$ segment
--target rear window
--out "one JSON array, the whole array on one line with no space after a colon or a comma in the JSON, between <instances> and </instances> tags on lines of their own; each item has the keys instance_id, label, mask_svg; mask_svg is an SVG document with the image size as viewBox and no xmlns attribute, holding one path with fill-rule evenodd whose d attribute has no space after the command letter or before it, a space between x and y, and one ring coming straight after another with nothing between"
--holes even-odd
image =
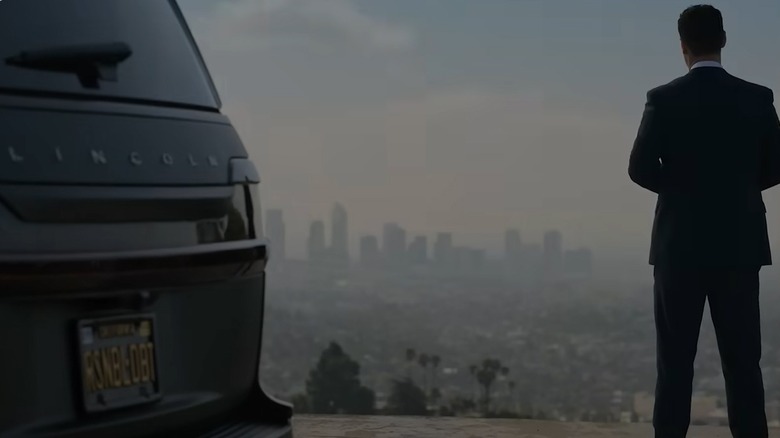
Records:
<instances>
[{"instance_id":1,"label":"rear window","mask_svg":"<svg viewBox=\"0 0 780 438\"><path fill-rule=\"evenodd\" d=\"M201 57L182 18L178 7L173 0L1 0L0 5L0 90L71 93L106 99L139 99L215 108L219 106L218 99ZM77 74L66 71L39 70L11 65L8 60L24 51L40 54L42 50L83 48L109 45L120 42L133 51L131 55L116 65L116 81L97 80L97 88L85 87Z\"/></svg>"}]
</instances>

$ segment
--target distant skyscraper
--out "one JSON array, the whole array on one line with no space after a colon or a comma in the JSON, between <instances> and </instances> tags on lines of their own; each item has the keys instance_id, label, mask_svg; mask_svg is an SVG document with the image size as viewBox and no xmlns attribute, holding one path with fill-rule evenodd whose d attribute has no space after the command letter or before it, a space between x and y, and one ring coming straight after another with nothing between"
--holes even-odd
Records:
<instances>
[{"instance_id":1,"label":"distant skyscraper","mask_svg":"<svg viewBox=\"0 0 780 438\"><path fill-rule=\"evenodd\" d=\"M318 262L323 261L326 251L326 247L325 226L323 221L318 220L311 223L307 244L308 260L314 262Z\"/></svg>"},{"instance_id":2,"label":"distant skyscraper","mask_svg":"<svg viewBox=\"0 0 780 438\"><path fill-rule=\"evenodd\" d=\"M454 262L453 245L453 235L450 233L438 233L434 245L433 255L435 263L440 266L449 266Z\"/></svg>"},{"instance_id":3,"label":"distant skyscraper","mask_svg":"<svg viewBox=\"0 0 780 438\"><path fill-rule=\"evenodd\" d=\"M332 214L331 253L335 261L341 262L345 262L349 260L348 247L348 221L347 212L343 205L336 203L333 208Z\"/></svg>"},{"instance_id":4,"label":"distant skyscraper","mask_svg":"<svg viewBox=\"0 0 780 438\"><path fill-rule=\"evenodd\" d=\"M560 232L556 230L548 231L544 236L544 268L547 274L557 275L561 273L563 266L563 249L562 236Z\"/></svg>"},{"instance_id":5,"label":"distant skyscraper","mask_svg":"<svg viewBox=\"0 0 780 438\"><path fill-rule=\"evenodd\" d=\"M383 252L387 261L391 263L400 263L404 261L404 257L406 254L406 231L398 225L394 223L389 223L384 225L383 234Z\"/></svg>"},{"instance_id":6,"label":"distant skyscraper","mask_svg":"<svg viewBox=\"0 0 780 438\"><path fill-rule=\"evenodd\" d=\"M522 257L523 249L521 237L519 231L515 229L506 230L504 241L505 251L505 256L506 260L513 264L519 263Z\"/></svg>"},{"instance_id":7,"label":"distant skyscraper","mask_svg":"<svg viewBox=\"0 0 780 438\"><path fill-rule=\"evenodd\" d=\"M416 236L412 242L409 246L409 250L408 250L410 262L417 264L425 264L428 260L428 239L424 236Z\"/></svg>"},{"instance_id":8,"label":"distant skyscraper","mask_svg":"<svg viewBox=\"0 0 780 438\"><path fill-rule=\"evenodd\" d=\"M374 267L378 265L380 260L380 252L378 240L376 236L365 236L360 239L360 260L361 264L367 267Z\"/></svg>"},{"instance_id":9,"label":"distant skyscraper","mask_svg":"<svg viewBox=\"0 0 780 438\"><path fill-rule=\"evenodd\" d=\"M267 235L270 242L272 259L282 261L286 259L286 230L282 210L274 209L267 211L266 218L266 225Z\"/></svg>"}]
</instances>

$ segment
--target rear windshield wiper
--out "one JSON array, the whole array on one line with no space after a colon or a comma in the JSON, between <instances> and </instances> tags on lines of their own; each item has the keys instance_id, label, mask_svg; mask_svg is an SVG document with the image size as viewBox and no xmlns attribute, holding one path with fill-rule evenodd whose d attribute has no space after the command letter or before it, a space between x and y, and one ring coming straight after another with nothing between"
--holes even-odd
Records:
<instances>
[{"instance_id":1,"label":"rear windshield wiper","mask_svg":"<svg viewBox=\"0 0 780 438\"><path fill-rule=\"evenodd\" d=\"M117 66L132 55L132 50L126 43L120 42L115 43L67 46L27 51L23 51L16 55L5 59L8 65L24 68L49 71L69 72L77 74L82 86L89 88L99 88L99 80L116 82L117 78Z\"/></svg>"}]
</instances>

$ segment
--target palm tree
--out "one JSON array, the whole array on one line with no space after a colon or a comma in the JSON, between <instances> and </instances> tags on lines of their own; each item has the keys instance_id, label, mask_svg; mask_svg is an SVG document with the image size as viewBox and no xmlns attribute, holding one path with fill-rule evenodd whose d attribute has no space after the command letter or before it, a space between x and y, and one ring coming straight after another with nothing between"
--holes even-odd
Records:
<instances>
[{"instance_id":1,"label":"palm tree","mask_svg":"<svg viewBox=\"0 0 780 438\"><path fill-rule=\"evenodd\" d=\"M433 388L430 395L429 399L436 408L438 406L442 396L441 391L437 388Z\"/></svg>"},{"instance_id":2,"label":"palm tree","mask_svg":"<svg viewBox=\"0 0 780 438\"><path fill-rule=\"evenodd\" d=\"M504 366L502 366L500 370L500 373L503 380L506 380L507 376L508 376L510 371L508 367Z\"/></svg>"},{"instance_id":3,"label":"palm tree","mask_svg":"<svg viewBox=\"0 0 780 438\"><path fill-rule=\"evenodd\" d=\"M441 362L441 358L437 355L433 355L431 359L432 371L432 386L433 388L437 388L437 376L438 366L439 366Z\"/></svg>"},{"instance_id":4,"label":"palm tree","mask_svg":"<svg viewBox=\"0 0 780 438\"><path fill-rule=\"evenodd\" d=\"M515 412L517 407L514 395L514 391L516 387L516 385L515 381L509 381L508 384L509 391L511 404L511 408L512 412Z\"/></svg>"},{"instance_id":5,"label":"palm tree","mask_svg":"<svg viewBox=\"0 0 780 438\"><path fill-rule=\"evenodd\" d=\"M471 376L475 379L474 382L475 382L474 393L475 395L477 392L477 388L478 382L476 374L478 369L478 365L470 365L469 369Z\"/></svg>"},{"instance_id":6,"label":"palm tree","mask_svg":"<svg viewBox=\"0 0 780 438\"><path fill-rule=\"evenodd\" d=\"M477 381L483 388L483 405L485 414L489 413L491 397L491 388L499 373L502 373L505 367L502 366L499 360L493 359L485 359L483 362L481 367L476 371ZM508 367L507 369L507 375L508 373Z\"/></svg>"},{"instance_id":7,"label":"palm tree","mask_svg":"<svg viewBox=\"0 0 780 438\"><path fill-rule=\"evenodd\" d=\"M411 348L407 348L406 353L407 371L409 379L412 379L412 369L411 365L415 359L416 357L416 353L415 349Z\"/></svg>"},{"instance_id":8,"label":"palm tree","mask_svg":"<svg viewBox=\"0 0 780 438\"><path fill-rule=\"evenodd\" d=\"M427 387L427 369L429 362L429 356L425 353L419 354L418 361L419 365L424 369L422 374L423 378L423 389L427 395L428 392Z\"/></svg>"}]
</instances>

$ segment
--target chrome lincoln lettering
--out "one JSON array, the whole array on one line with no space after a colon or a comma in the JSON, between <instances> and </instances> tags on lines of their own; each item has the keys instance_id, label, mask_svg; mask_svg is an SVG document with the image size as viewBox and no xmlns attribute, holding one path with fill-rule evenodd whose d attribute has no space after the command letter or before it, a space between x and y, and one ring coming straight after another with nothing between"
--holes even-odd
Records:
<instances>
[{"instance_id":1,"label":"chrome lincoln lettering","mask_svg":"<svg viewBox=\"0 0 780 438\"><path fill-rule=\"evenodd\" d=\"M143 162L139 153L137 152L131 152L129 158L130 162L135 166L139 166L143 164Z\"/></svg>"},{"instance_id":2,"label":"chrome lincoln lettering","mask_svg":"<svg viewBox=\"0 0 780 438\"><path fill-rule=\"evenodd\" d=\"M105 156L104 151L100 150L91 150L91 155L94 163L97 164L107 164L107 160Z\"/></svg>"},{"instance_id":3,"label":"chrome lincoln lettering","mask_svg":"<svg viewBox=\"0 0 780 438\"><path fill-rule=\"evenodd\" d=\"M18 154L13 147L8 147L8 152L10 157L13 162L20 162L24 161L24 157Z\"/></svg>"},{"instance_id":4,"label":"chrome lincoln lettering","mask_svg":"<svg viewBox=\"0 0 780 438\"><path fill-rule=\"evenodd\" d=\"M176 165L178 160L180 166L200 167L202 165L213 167L218 167L220 163L217 155L207 155L199 156L189 153L187 154L183 153L179 155L168 152L159 152L152 156L147 154L146 161L151 160L159 159L161 163L168 167L172 167ZM79 157L74 157L70 151L61 147L52 147L43 153L49 155L54 163L69 163ZM109 163L108 155L105 150L99 149L89 149L89 155L93 164L98 165L105 165ZM16 163L27 162L26 150L7 146L6 151L11 162ZM127 151L122 152L131 166L140 167L146 164L143 156L139 151Z\"/></svg>"}]
</instances>

